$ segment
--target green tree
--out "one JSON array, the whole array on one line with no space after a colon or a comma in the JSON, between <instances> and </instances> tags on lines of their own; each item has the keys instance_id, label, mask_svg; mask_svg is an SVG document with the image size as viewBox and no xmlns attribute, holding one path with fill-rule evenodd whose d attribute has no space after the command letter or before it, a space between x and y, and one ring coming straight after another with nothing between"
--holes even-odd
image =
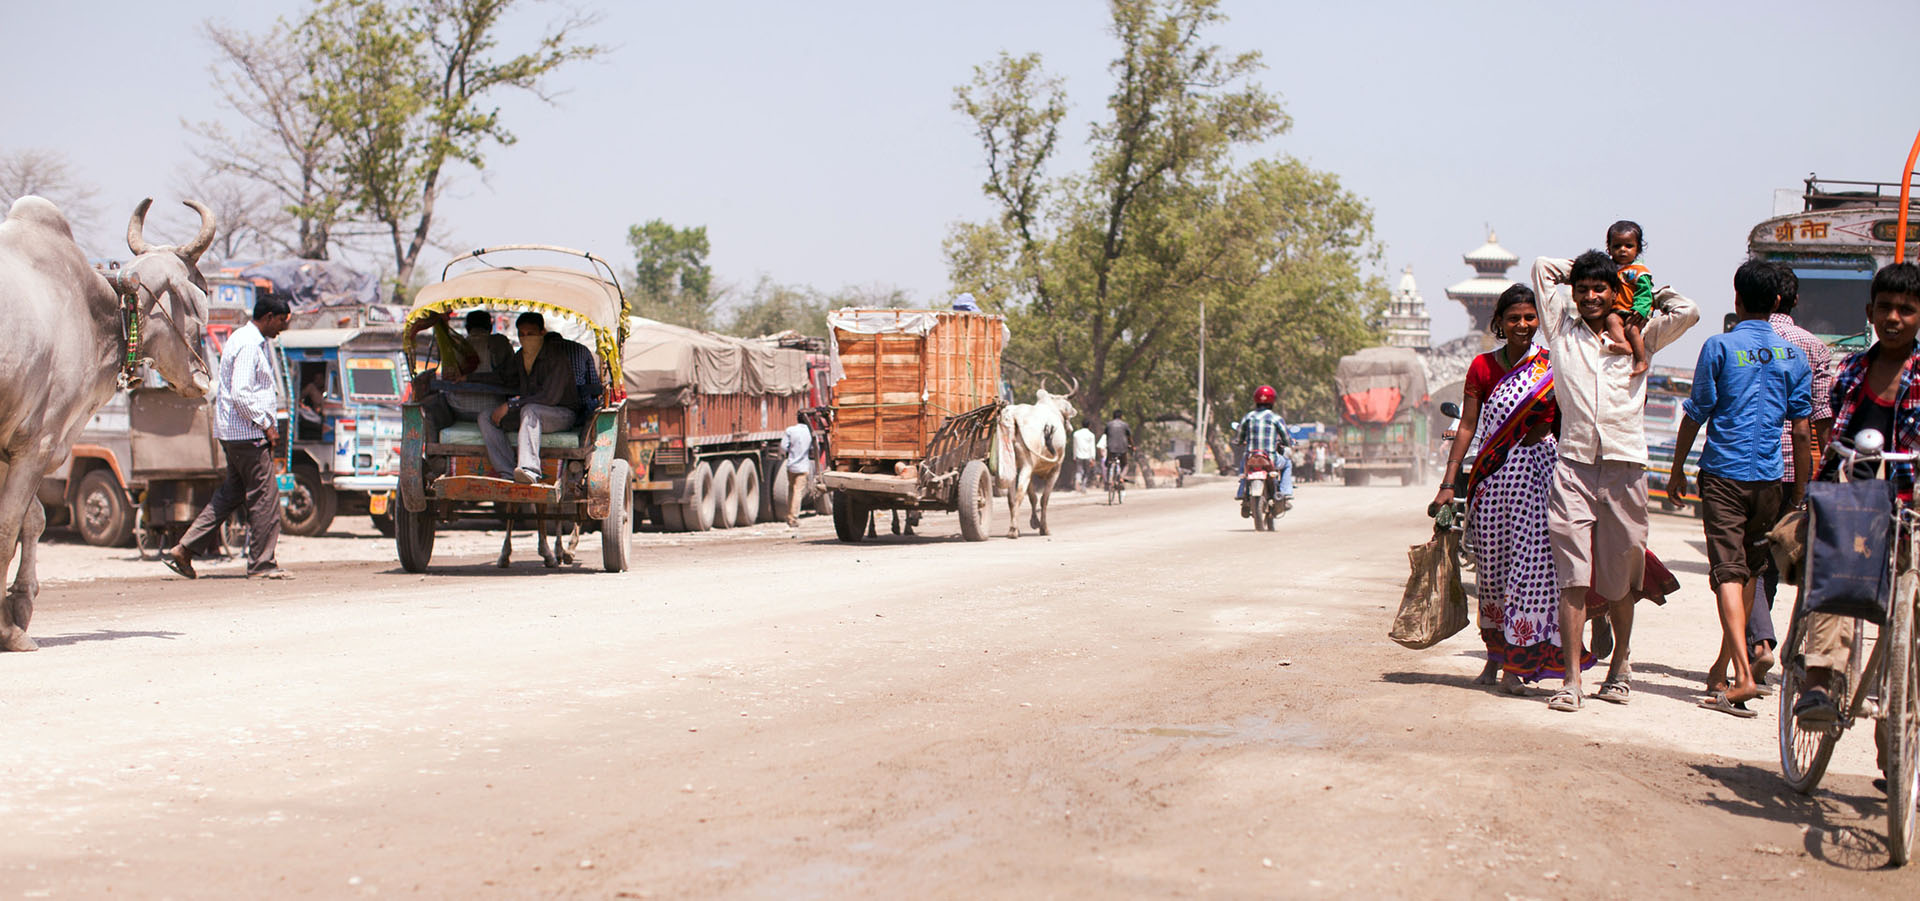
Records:
<instances>
[{"instance_id":1,"label":"green tree","mask_svg":"<svg viewBox=\"0 0 1920 901\"><path fill-rule=\"evenodd\" d=\"M300 28L313 43L314 91L309 101L325 123L339 133L342 151L336 170L343 177L354 212L380 227L392 246L396 295L412 280L417 261L432 235L436 204L453 163L484 170L487 149L516 142L490 97L502 88L522 89L551 102L543 88L549 76L566 63L599 55L603 48L576 42L575 33L593 22L592 17L574 16L548 27L529 50L513 54L499 53L497 30L519 0L415 0L409 3L380 0L318 0Z\"/></svg>"},{"instance_id":2,"label":"green tree","mask_svg":"<svg viewBox=\"0 0 1920 901\"><path fill-rule=\"evenodd\" d=\"M762 276L754 288L734 310L727 327L728 333L745 337L768 335L790 330L805 336L824 336L826 332L826 314L832 301L810 287L780 284Z\"/></svg>"},{"instance_id":3,"label":"green tree","mask_svg":"<svg viewBox=\"0 0 1920 901\"><path fill-rule=\"evenodd\" d=\"M705 226L678 228L660 219L653 219L644 224L630 226L627 241L635 256L633 308L636 314L656 320L705 330L714 324L712 273L707 261L710 247Z\"/></svg>"},{"instance_id":4,"label":"green tree","mask_svg":"<svg viewBox=\"0 0 1920 901\"><path fill-rule=\"evenodd\" d=\"M1310 403L1309 381L1331 379L1324 352L1370 341L1369 292L1378 288L1358 273L1375 255L1368 209L1333 180L1289 159L1246 164L1236 162L1291 126L1279 100L1251 80L1260 67L1258 54L1229 54L1202 39L1205 31L1223 19L1216 0L1112 0L1110 32L1120 44L1105 116L1092 128L1092 160L1086 172L1059 178L1047 175L1067 106L1063 85L1042 71L1039 56L1001 57L956 91L956 107L973 121L986 158L984 192L1000 210L995 221L955 225L945 245L953 284L1008 315L1014 335L1009 357L1031 369L1057 372L1080 381L1077 405L1093 412L1124 404L1138 419L1191 421L1200 305L1209 303L1209 372L1228 374L1217 398L1245 379L1294 380L1302 385L1283 396ZM1230 340L1263 346L1261 352L1229 353L1216 365L1219 324L1231 320ZM1293 207L1319 211L1296 221Z\"/></svg>"}]
</instances>

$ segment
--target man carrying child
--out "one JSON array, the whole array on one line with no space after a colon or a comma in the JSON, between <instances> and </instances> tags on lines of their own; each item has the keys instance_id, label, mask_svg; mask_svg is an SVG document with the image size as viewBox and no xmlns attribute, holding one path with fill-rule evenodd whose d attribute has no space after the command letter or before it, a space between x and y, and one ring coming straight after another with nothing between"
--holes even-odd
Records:
<instances>
[{"instance_id":1,"label":"man carrying child","mask_svg":"<svg viewBox=\"0 0 1920 901\"><path fill-rule=\"evenodd\" d=\"M1596 697L1621 705L1629 701L1629 663L1634 597L1644 574L1648 530L1644 417L1646 372L1636 370L1633 356L1608 352L1607 317L1622 289L1617 266L1603 251L1590 250L1571 261L1539 258L1532 269L1533 287L1541 302L1540 332L1551 353L1561 425L1558 460L1549 497L1548 529L1561 595L1562 636L1579 636L1587 618L1586 596L1591 588L1608 602L1615 642L1608 675ZM1650 354L1673 342L1699 319L1696 305L1670 288L1660 288L1651 299L1653 311L1642 329L1642 341ZM1582 709L1581 642L1567 639L1564 687L1548 701L1551 710L1570 712Z\"/></svg>"}]
</instances>

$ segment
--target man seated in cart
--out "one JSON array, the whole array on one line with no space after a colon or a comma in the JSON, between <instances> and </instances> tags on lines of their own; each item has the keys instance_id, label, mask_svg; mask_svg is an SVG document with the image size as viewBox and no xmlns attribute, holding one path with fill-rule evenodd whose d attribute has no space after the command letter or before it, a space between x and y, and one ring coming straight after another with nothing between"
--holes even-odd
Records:
<instances>
[{"instance_id":1,"label":"man seated in cart","mask_svg":"<svg viewBox=\"0 0 1920 901\"><path fill-rule=\"evenodd\" d=\"M543 316L537 312L524 312L515 320L522 347L516 359L507 366L507 383L513 392L508 399L480 418L479 426L494 473L527 485L541 481L540 449L542 432L570 429L576 422L580 399L576 386L574 356L568 346L573 342L549 341ZM517 446L506 437L509 428L517 429Z\"/></svg>"}]
</instances>

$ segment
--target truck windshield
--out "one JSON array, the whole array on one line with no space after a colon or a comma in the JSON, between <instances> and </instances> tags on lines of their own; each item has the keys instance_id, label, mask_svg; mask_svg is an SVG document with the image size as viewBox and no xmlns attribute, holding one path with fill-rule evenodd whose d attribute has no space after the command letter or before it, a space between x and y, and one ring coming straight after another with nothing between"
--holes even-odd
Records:
<instances>
[{"instance_id":1,"label":"truck windshield","mask_svg":"<svg viewBox=\"0 0 1920 901\"><path fill-rule=\"evenodd\" d=\"M1831 336L1847 336L1862 333L1867 327L1865 310L1870 298L1871 271L1857 270L1803 268L1795 267L1793 271L1799 280L1799 300L1793 315L1797 324L1815 334Z\"/></svg>"},{"instance_id":2,"label":"truck windshield","mask_svg":"<svg viewBox=\"0 0 1920 901\"><path fill-rule=\"evenodd\" d=\"M346 367L349 393L358 398L391 399L399 397L398 382L395 366L392 360L380 358L348 358Z\"/></svg>"}]
</instances>

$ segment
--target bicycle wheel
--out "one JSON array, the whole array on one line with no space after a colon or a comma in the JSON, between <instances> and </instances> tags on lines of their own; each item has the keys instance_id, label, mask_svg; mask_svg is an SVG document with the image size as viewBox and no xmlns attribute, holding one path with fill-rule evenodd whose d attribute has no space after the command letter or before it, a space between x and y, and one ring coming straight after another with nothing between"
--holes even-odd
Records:
<instances>
[{"instance_id":1,"label":"bicycle wheel","mask_svg":"<svg viewBox=\"0 0 1920 901\"><path fill-rule=\"evenodd\" d=\"M1885 727L1882 731L1888 790L1889 849L1891 865L1902 866L1909 861L1915 833L1916 789L1920 789L1920 723L1920 664L1915 655L1915 602L1920 593L1920 574L1910 569L1899 576L1883 639L1891 642L1884 657L1886 669Z\"/></svg>"},{"instance_id":2,"label":"bicycle wheel","mask_svg":"<svg viewBox=\"0 0 1920 901\"><path fill-rule=\"evenodd\" d=\"M1779 692L1778 732L1783 776L1792 789L1804 794L1812 792L1823 776L1843 728L1845 719L1828 728L1808 731L1800 728L1792 709L1806 685L1806 669L1802 647L1809 632L1807 618L1796 605L1786 640L1781 646L1782 671ZM1847 710L1844 688L1846 682L1842 674L1836 673L1829 677L1829 692L1842 711Z\"/></svg>"}]
</instances>

